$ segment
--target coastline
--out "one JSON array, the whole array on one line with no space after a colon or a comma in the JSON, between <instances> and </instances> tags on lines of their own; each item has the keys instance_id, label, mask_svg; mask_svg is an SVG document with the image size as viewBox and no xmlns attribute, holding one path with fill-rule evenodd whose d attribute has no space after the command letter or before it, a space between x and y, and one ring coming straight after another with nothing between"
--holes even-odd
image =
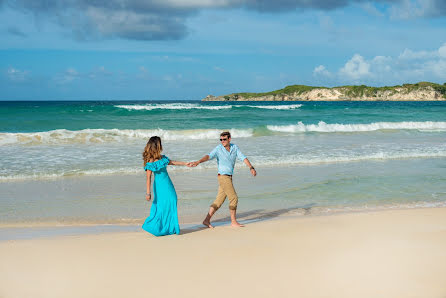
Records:
<instances>
[{"instance_id":1,"label":"coastline","mask_svg":"<svg viewBox=\"0 0 446 298\"><path fill-rule=\"evenodd\" d=\"M182 235L156 238L142 231L63 236L45 239L17 240L0 242L0 296L5 297L118 297L131 296L196 297L211 293L215 297L246 297L250 296L263 297L440 297L444 297L446 290L446 208L425 208L406 210L392 210L287 218L249 223L245 228L235 229L225 225L210 229L183 229ZM225 285L219 286L224 281Z\"/></svg>"},{"instance_id":2,"label":"coastline","mask_svg":"<svg viewBox=\"0 0 446 298\"><path fill-rule=\"evenodd\" d=\"M245 92L228 94L219 96L208 95L201 101L446 101L446 83L442 85L429 82L420 82L413 84L405 84L393 86L376 87L360 85L329 87L321 87L302 85L291 85L281 89L268 92L256 93Z\"/></svg>"}]
</instances>

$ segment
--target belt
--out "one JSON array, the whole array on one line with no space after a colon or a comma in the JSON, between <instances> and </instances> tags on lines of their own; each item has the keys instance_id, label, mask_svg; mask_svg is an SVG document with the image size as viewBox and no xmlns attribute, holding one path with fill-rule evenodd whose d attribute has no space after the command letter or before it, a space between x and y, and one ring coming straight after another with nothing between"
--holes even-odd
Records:
<instances>
[{"instance_id":1,"label":"belt","mask_svg":"<svg viewBox=\"0 0 446 298\"><path fill-rule=\"evenodd\" d=\"M227 176L232 177L232 175L222 174L218 174L218 176Z\"/></svg>"}]
</instances>

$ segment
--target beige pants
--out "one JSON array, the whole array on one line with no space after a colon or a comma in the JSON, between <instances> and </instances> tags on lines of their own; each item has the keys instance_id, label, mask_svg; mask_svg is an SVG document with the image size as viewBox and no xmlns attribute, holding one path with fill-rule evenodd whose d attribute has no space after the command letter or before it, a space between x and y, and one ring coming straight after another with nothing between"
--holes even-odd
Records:
<instances>
[{"instance_id":1,"label":"beige pants","mask_svg":"<svg viewBox=\"0 0 446 298\"><path fill-rule=\"evenodd\" d=\"M211 206L212 207L216 210L217 210L221 207L227 196L229 199L229 209L232 210L236 210L237 208L238 201L238 197L235 191L232 181L232 176L223 175L219 175L218 178L219 186L218 193L216 199Z\"/></svg>"}]
</instances>

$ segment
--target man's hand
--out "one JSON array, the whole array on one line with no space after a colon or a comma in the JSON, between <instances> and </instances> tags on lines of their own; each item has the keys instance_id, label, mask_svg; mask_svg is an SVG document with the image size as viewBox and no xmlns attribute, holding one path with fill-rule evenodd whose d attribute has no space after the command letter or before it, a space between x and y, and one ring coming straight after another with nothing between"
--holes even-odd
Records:
<instances>
[{"instance_id":1,"label":"man's hand","mask_svg":"<svg viewBox=\"0 0 446 298\"><path fill-rule=\"evenodd\" d=\"M256 174L257 174L255 169L253 167L250 171L253 177L254 176L255 178Z\"/></svg>"}]
</instances>

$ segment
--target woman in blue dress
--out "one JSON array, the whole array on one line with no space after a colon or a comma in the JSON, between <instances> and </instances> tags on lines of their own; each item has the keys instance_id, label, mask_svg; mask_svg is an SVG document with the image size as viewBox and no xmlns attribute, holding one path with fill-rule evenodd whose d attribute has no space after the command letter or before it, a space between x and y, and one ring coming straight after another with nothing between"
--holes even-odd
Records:
<instances>
[{"instance_id":1,"label":"woman in blue dress","mask_svg":"<svg viewBox=\"0 0 446 298\"><path fill-rule=\"evenodd\" d=\"M166 169L167 165L179 165L186 166L189 164L185 162L170 160L166 155L161 155L162 149L161 139L157 136L153 136L149 140L143 152L144 168L146 172L147 180L147 185L146 200L149 201L153 198L153 202L150 210L150 214L145 221L142 227L144 230L156 236L176 234L180 233L177 210L177 197L175 189ZM152 172L154 175L153 190L152 190L151 180Z\"/></svg>"}]
</instances>

